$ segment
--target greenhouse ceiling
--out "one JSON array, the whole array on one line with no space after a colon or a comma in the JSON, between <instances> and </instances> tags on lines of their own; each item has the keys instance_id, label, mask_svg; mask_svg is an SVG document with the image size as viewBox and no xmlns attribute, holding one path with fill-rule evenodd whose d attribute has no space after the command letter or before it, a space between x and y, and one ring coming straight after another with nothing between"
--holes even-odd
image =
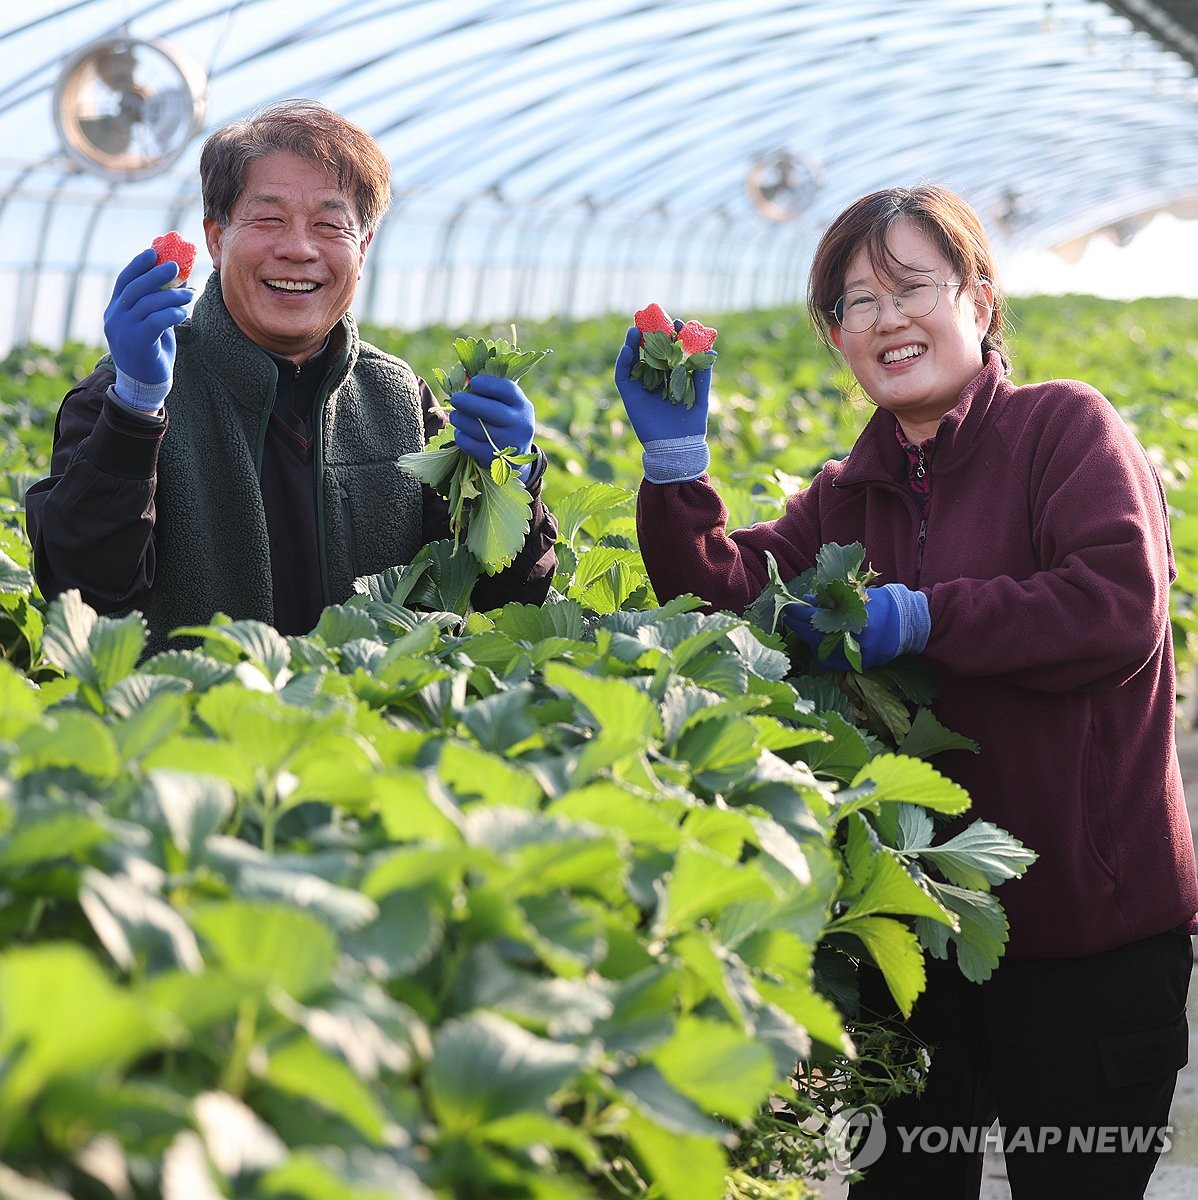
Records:
<instances>
[{"instance_id":1,"label":"greenhouse ceiling","mask_svg":"<svg viewBox=\"0 0 1198 1200\"><path fill-rule=\"evenodd\" d=\"M0 21L0 295L0 345L94 338L112 277L134 252L167 227L202 238L196 167L204 133L264 103L291 96L318 97L372 131L394 163L395 204L371 248L358 316L396 325L626 309L650 296L703 311L801 300L807 263L819 231L850 199L879 187L933 179L959 189L984 214L1001 252L1050 246L1069 251L1100 230L1124 241L1155 212L1198 213L1198 35L1194 2L1059 0L689 0L35 0L8 4Z\"/></svg>"}]
</instances>

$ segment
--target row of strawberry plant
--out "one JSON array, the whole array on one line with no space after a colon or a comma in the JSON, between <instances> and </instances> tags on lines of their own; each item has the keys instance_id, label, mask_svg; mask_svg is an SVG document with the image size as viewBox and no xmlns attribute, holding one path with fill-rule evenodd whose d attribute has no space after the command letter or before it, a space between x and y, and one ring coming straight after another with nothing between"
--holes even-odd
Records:
<instances>
[{"instance_id":1,"label":"row of strawberry plant","mask_svg":"<svg viewBox=\"0 0 1198 1200\"><path fill-rule=\"evenodd\" d=\"M923 955L955 941L964 971L984 978L1001 955L1006 923L989 888L1022 872L1033 856L1000 831L976 822L947 844L934 838L938 820L965 811L969 799L923 759L954 740L918 707L918 686L894 680L915 711L907 721L872 693L793 673L790 646L750 618L698 613L689 600L658 608L627 535L632 494L596 483L562 500L562 568L549 604L480 614L446 611L465 552L443 543L413 567L370 579L303 639L222 618L193 633L202 645L145 660L141 617L99 618L72 593L45 607L34 592L19 522L8 523L4 605L25 649L24 669L0 661L0 884L6 896L0 967L0 1157L9 1194L101 1200L132 1197L626 1196L723 1197L749 1178L759 1195L797 1193L740 1153L775 1102L804 1114L819 1105L796 1081L799 1065L852 1070L852 967L863 957L877 961L904 1010L923 988ZM406 607L421 586L425 612Z\"/></svg>"}]
</instances>

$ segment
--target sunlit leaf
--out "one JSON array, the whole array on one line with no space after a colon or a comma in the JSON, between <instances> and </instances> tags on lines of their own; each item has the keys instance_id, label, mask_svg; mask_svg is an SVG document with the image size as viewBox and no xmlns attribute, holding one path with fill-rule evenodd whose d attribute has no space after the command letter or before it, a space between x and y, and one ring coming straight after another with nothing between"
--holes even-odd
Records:
<instances>
[{"instance_id":1,"label":"sunlit leaf","mask_svg":"<svg viewBox=\"0 0 1198 1200\"><path fill-rule=\"evenodd\" d=\"M434 1036L434 1057L427 1074L432 1108L447 1133L454 1134L475 1129L489 1121L527 1111L544 1112L552 1096L580 1073L586 1061L583 1051L576 1046L537 1037L515 1024L492 1014L480 1013L444 1023Z\"/></svg>"},{"instance_id":2,"label":"sunlit leaf","mask_svg":"<svg viewBox=\"0 0 1198 1200\"><path fill-rule=\"evenodd\" d=\"M236 900L202 905L193 916L193 926L214 955L216 962L247 987L264 992L274 986L301 1001L330 980L337 957L336 938L328 925L308 913L280 905Z\"/></svg>"}]
</instances>

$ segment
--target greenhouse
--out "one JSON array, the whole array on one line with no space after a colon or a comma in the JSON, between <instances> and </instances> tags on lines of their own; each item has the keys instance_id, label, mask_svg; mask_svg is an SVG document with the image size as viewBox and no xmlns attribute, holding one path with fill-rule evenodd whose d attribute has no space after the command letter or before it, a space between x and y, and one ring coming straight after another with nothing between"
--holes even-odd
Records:
<instances>
[{"instance_id":1,"label":"greenhouse","mask_svg":"<svg viewBox=\"0 0 1198 1200\"><path fill-rule=\"evenodd\" d=\"M1198 228L1198 3L1166 0L9 0L0 19L0 1140L0 1200L815 1200L1059 1196L1192 1200L1198 1193L1198 376L1198 285L1182 241ZM198 162L211 134L289 97L323 101L355 127L308 102L203 163L230 194L204 229ZM1036 284L1136 254L1120 295Z\"/></svg>"},{"instance_id":2,"label":"greenhouse","mask_svg":"<svg viewBox=\"0 0 1198 1200\"><path fill-rule=\"evenodd\" d=\"M197 176L198 151L207 131L271 100L300 95L320 98L373 132L394 164L394 205L371 250L356 308L360 319L391 326L623 311L652 293L682 308L712 312L790 303L803 296L806 266L818 231L848 200L880 186L934 179L956 188L985 216L1003 253L1043 247L1074 255L1097 232L1124 242L1157 211L1192 216L1198 203L1196 39L1193 4L1080 0L865 0L848 7L823 0L505 0L351 0L40 0L6 6L0 29L5 70L0 92L0 346L99 340L99 317L116 271L156 233L175 227L197 242L202 235Z\"/></svg>"}]
</instances>

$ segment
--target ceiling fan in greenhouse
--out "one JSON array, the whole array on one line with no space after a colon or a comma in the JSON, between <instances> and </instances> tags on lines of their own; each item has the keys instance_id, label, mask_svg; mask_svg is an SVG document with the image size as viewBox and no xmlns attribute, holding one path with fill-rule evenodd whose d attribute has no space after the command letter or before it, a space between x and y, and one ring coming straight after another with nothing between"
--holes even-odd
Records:
<instances>
[{"instance_id":1,"label":"ceiling fan in greenhouse","mask_svg":"<svg viewBox=\"0 0 1198 1200\"><path fill-rule=\"evenodd\" d=\"M755 210L769 221L781 222L795 218L809 206L823 183L823 172L819 164L809 159L796 156L785 150L779 150L765 155L757 160L750 169L745 181L746 193Z\"/></svg>"},{"instance_id":2,"label":"ceiling fan in greenhouse","mask_svg":"<svg viewBox=\"0 0 1198 1200\"><path fill-rule=\"evenodd\" d=\"M54 121L64 151L76 166L108 179L133 180L154 176L170 167L202 125L207 108L207 78L202 68L164 40L145 41L118 35L87 44L66 61L56 83L53 100Z\"/></svg>"}]
</instances>

